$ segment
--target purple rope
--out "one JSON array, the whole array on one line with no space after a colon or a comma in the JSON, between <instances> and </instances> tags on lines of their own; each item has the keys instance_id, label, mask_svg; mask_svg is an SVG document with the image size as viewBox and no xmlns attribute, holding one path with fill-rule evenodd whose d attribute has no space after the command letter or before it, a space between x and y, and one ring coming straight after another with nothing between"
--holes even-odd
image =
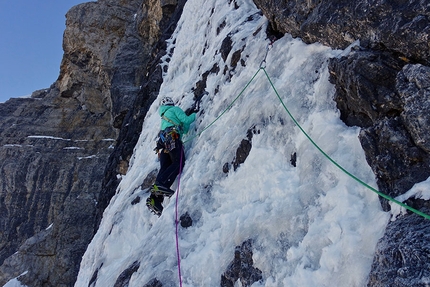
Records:
<instances>
[{"instance_id":1,"label":"purple rope","mask_svg":"<svg viewBox=\"0 0 430 287\"><path fill-rule=\"evenodd\" d=\"M178 217L178 203L180 187L180 181L182 170L183 152L184 152L182 148L182 150L180 160L180 169L178 179L178 185L176 193L176 198L175 211L176 217L175 215L176 235L176 247L177 255L178 269L178 273L180 285L180 287L182 287L181 269L180 260L179 244L178 229L178 222L179 224Z\"/></svg>"}]
</instances>

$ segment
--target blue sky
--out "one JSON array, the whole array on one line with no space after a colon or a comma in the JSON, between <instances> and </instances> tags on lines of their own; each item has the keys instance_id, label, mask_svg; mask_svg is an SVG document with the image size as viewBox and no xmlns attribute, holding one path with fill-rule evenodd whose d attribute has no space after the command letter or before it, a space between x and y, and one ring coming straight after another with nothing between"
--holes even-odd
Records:
<instances>
[{"instance_id":1,"label":"blue sky","mask_svg":"<svg viewBox=\"0 0 430 287\"><path fill-rule=\"evenodd\" d=\"M37 90L49 87L58 78L61 60L63 55L62 44L62 39L65 28L65 15L70 8L78 4L91 1L73 0L45 0L41 1L27 0L5 0L0 2L0 102L4 102L11 97L18 97L28 95Z\"/></svg>"}]
</instances>

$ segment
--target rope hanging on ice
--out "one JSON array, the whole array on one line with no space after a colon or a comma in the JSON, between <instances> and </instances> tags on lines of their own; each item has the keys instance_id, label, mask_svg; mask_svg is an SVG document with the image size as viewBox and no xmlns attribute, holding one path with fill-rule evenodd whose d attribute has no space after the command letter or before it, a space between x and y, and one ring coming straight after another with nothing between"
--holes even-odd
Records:
<instances>
[{"instance_id":1,"label":"rope hanging on ice","mask_svg":"<svg viewBox=\"0 0 430 287\"><path fill-rule=\"evenodd\" d=\"M429 215L411 207L387 195L369 185L348 171L339 164L320 148L301 126L290 112L284 102L280 96L266 70L266 59L269 51L273 44L273 42L270 42L267 47L265 56L258 69L251 79L245 86L242 90L238 95L218 117L201 131L195 135L183 142L185 143L192 140L200 135L222 117L244 93L244 92L253 81L261 70L265 73L266 77L280 102L285 110L296 125L306 137L323 155L337 167L346 174L353 179L372 191L376 193L380 196L401 206L406 209L427 219L430 219L430 215Z\"/></svg>"}]
</instances>

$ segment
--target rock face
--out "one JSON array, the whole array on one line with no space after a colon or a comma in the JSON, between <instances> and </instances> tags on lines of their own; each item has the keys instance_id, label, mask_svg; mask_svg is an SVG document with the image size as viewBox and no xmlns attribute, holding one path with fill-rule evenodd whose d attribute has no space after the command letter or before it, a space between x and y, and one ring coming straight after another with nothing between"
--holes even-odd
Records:
<instances>
[{"instance_id":1,"label":"rock face","mask_svg":"<svg viewBox=\"0 0 430 287\"><path fill-rule=\"evenodd\" d=\"M151 102L141 90L141 86L150 87L153 93L162 82L153 80L157 77L161 80L161 71L154 68L162 52L163 41L173 30L182 6L175 1L147 1L139 0L117 1L100 1L77 5L68 12L63 42L64 55L58 80L48 89L35 92L30 99L12 99L0 106L0 199L1 224L0 243L0 286L15 277L28 286L73 286L76 278L82 256L95 232L103 210L116 184L106 190L106 182L115 183L117 175L126 171L127 163L137 139L146 109ZM136 122L131 129L121 129L125 118L132 121L140 116L140 124ZM103 181L105 173L109 179Z\"/></svg>"},{"instance_id":2,"label":"rock face","mask_svg":"<svg viewBox=\"0 0 430 287\"><path fill-rule=\"evenodd\" d=\"M372 266L372 271L369 278L368 286L382 287L389 286L428 286L428 279L430 275L430 263L428 259L430 247L430 240L428 230L428 220L416 215L410 215L389 225L384 236L377 247L375 259ZM423 209L423 212L430 213L429 207ZM413 225L413 232L408 231Z\"/></svg>"},{"instance_id":3,"label":"rock face","mask_svg":"<svg viewBox=\"0 0 430 287\"><path fill-rule=\"evenodd\" d=\"M141 11L138 15L139 23L138 27L142 37L152 44L151 49L148 55L149 59L144 68L144 77L141 88L124 117L117 141L117 145L111 155L107 165L105 175L102 182L102 190L97 208L97 223L101 220L102 213L109 203L110 199L114 195L119 182L117 175L122 170L126 171L136 143L139 137L144 119L149 108L158 95L159 89L162 83L162 68L158 64L162 56L166 54L166 41L175 30L176 24L180 17L186 0L156 1L158 0L143 4ZM151 36L157 35L157 41Z\"/></svg>"},{"instance_id":4,"label":"rock face","mask_svg":"<svg viewBox=\"0 0 430 287\"><path fill-rule=\"evenodd\" d=\"M241 246L236 246L234 258L227 268L226 272L221 276L221 287L233 287L238 280L241 282L241 286L250 286L254 283L262 279L262 272L257 268L253 267L252 250L252 240L248 240L243 242Z\"/></svg>"},{"instance_id":5,"label":"rock face","mask_svg":"<svg viewBox=\"0 0 430 287\"><path fill-rule=\"evenodd\" d=\"M430 174L428 168L430 161L428 150L425 146L427 130L425 123L429 121L428 112L428 102L429 94L425 82L427 66L407 64L403 61L392 57L385 52L356 51L347 57L331 60L330 66L332 73L331 80L338 86L335 99L341 112L341 117L347 125L358 125L363 128L360 134L360 139L367 156L367 160L374 171L381 191L393 197L400 195L409 189L417 182L425 180ZM388 210L387 202L383 201L383 207ZM345 87L353 87L353 89L345 89Z\"/></svg>"},{"instance_id":6,"label":"rock face","mask_svg":"<svg viewBox=\"0 0 430 287\"><path fill-rule=\"evenodd\" d=\"M58 89L54 88L40 94L41 98L11 100L0 107L2 136L0 142L1 172L0 184L1 188L1 211L0 256L2 264L0 270L0 286L10 279L28 271L27 275L20 278L30 286L68 286L78 270L81 257L92 237L94 222L93 216L101 184L98 178L103 176L103 168L111 151L110 147L114 142L115 133L104 120L99 120L68 99L58 98ZM74 129L68 129L74 125Z\"/></svg>"},{"instance_id":7,"label":"rock face","mask_svg":"<svg viewBox=\"0 0 430 287\"><path fill-rule=\"evenodd\" d=\"M73 286L82 256L97 228L103 212L119 184L117 175L125 173L149 106L157 96L162 80L162 70L158 64L166 49L165 41L174 30L186 0L101 0L76 6L68 12L63 44L64 55L58 80L48 89L35 92L30 99L12 99L0 106L0 225L0 286L15 277L28 286ZM345 124L361 127L360 140L381 191L393 197L403 193L430 175L430 134L428 128L430 120L430 40L430 6L423 0L395 1L336 1L280 0L269 1L253 0L270 21L270 35L289 33L309 43L319 42L335 48L345 48L356 40L361 42L348 56L330 61L331 82L336 86L335 100ZM429 221L415 215L406 215L389 224L385 236L379 241L368 286L424 286L428 273ZM223 276L225 286L232 286L239 278L245 287L261 279L261 272L252 266L252 243L244 242L236 251L234 259ZM241 164L250 151L253 129L240 146L233 168ZM138 265L138 261L117 277L116 286L125 286ZM427 201L409 199L408 204L428 213L430 209ZM196 84L195 97L199 99L206 83L204 78ZM145 286L162 286L155 278ZM232 44L227 38L222 49L230 50ZM386 200L380 200L384 209L389 210ZM220 67L214 66L212 71L219 71Z\"/></svg>"},{"instance_id":8,"label":"rock face","mask_svg":"<svg viewBox=\"0 0 430 287\"><path fill-rule=\"evenodd\" d=\"M387 50L413 60L422 62L428 65L430 63L429 34L430 21L428 4L424 1L419 0L399 1L389 1L385 0L375 1L363 0L347 3L342 0L336 0L328 2L321 1L295 0L291 1L279 0L270 1L254 0L256 4L263 12L270 21L274 30L284 33L288 33L295 37L299 37L308 43L318 42L334 48L344 48L356 40L360 40L362 46L377 50L381 49Z\"/></svg>"}]
</instances>

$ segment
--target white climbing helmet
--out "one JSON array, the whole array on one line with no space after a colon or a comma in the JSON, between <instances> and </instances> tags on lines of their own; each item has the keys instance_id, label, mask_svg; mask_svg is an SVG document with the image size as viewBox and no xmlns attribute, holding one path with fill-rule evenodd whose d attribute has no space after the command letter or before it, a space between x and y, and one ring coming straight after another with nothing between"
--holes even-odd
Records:
<instances>
[{"instance_id":1,"label":"white climbing helmet","mask_svg":"<svg viewBox=\"0 0 430 287\"><path fill-rule=\"evenodd\" d=\"M174 106L174 103L172 98L170 97L163 97L160 102L160 105L165 106Z\"/></svg>"}]
</instances>

